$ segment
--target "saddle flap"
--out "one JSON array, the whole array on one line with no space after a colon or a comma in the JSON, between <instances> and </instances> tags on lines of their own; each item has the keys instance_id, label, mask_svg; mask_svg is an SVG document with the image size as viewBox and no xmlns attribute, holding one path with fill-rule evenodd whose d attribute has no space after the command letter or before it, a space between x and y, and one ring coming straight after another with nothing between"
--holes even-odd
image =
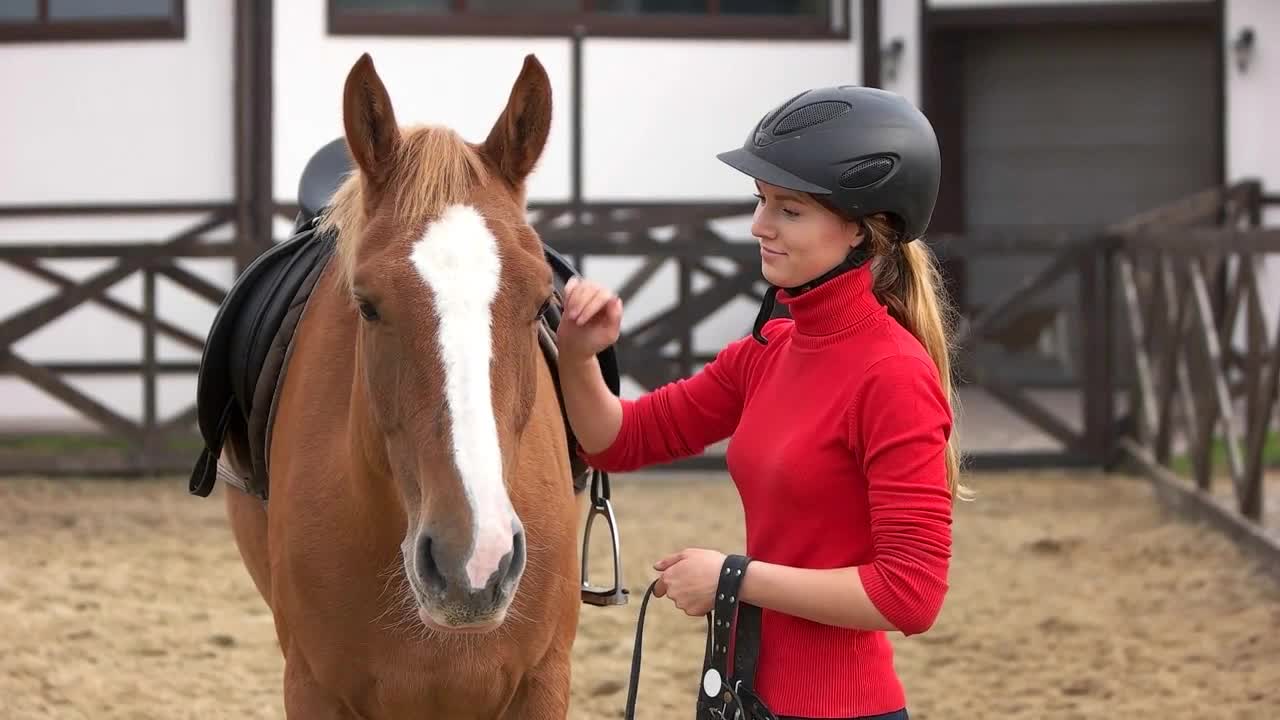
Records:
<instances>
[{"instance_id":1,"label":"saddle flap","mask_svg":"<svg viewBox=\"0 0 1280 720\"><path fill-rule=\"evenodd\" d=\"M219 307L204 345L197 381L197 420L205 448L192 475L192 493L207 494L213 484L209 469L215 465L230 431L248 435L241 439L253 457L255 493L265 498L264 454L263 419L271 393L260 389L277 381L282 365L278 360L281 345L287 345L295 326L289 312L306 299L317 270L332 253L333 237L317 235L314 221L289 239L264 251L238 276ZM263 380L264 368L271 377Z\"/></svg>"}]
</instances>

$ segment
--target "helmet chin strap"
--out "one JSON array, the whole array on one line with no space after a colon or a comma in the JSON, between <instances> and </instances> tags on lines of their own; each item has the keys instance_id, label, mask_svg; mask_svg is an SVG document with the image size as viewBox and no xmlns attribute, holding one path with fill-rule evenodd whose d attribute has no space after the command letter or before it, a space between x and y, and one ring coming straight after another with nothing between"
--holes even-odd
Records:
<instances>
[{"instance_id":1,"label":"helmet chin strap","mask_svg":"<svg viewBox=\"0 0 1280 720\"><path fill-rule=\"evenodd\" d=\"M762 329L771 317L776 302L775 297L777 289L782 289L792 296L799 295L851 270L861 267L872 257L870 242L864 241L853 248L840 263L821 275L800 285L782 288L771 283L754 323L752 334L753 338L762 345L767 345L767 340L762 334Z\"/></svg>"}]
</instances>

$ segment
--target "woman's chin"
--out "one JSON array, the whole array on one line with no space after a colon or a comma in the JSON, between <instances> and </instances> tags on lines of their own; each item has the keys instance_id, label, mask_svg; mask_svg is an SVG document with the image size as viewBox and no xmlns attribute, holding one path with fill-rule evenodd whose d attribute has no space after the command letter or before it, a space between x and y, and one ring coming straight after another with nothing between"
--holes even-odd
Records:
<instances>
[{"instance_id":1,"label":"woman's chin","mask_svg":"<svg viewBox=\"0 0 1280 720\"><path fill-rule=\"evenodd\" d=\"M794 283L784 274L775 272L771 272L772 268L768 268L764 270L764 281L775 287L791 287Z\"/></svg>"},{"instance_id":2,"label":"woman's chin","mask_svg":"<svg viewBox=\"0 0 1280 720\"><path fill-rule=\"evenodd\" d=\"M774 265L767 262L762 264L762 275L765 280L772 285L778 287L791 287L789 280L785 273L780 272L778 268Z\"/></svg>"}]
</instances>

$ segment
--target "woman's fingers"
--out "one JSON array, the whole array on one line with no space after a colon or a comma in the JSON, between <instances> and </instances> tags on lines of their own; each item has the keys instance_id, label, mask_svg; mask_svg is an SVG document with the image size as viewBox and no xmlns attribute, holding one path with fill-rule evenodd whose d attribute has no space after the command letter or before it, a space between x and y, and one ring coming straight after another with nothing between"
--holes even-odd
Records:
<instances>
[{"instance_id":1,"label":"woman's fingers","mask_svg":"<svg viewBox=\"0 0 1280 720\"><path fill-rule=\"evenodd\" d=\"M622 301L620 297L613 296L606 307L606 312L611 325L617 326L621 324L622 310Z\"/></svg>"},{"instance_id":2,"label":"woman's fingers","mask_svg":"<svg viewBox=\"0 0 1280 720\"><path fill-rule=\"evenodd\" d=\"M614 297L611 293L601 288L591 296L575 319L580 324L584 325L590 322L600 309Z\"/></svg>"},{"instance_id":3,"label":"woman's fingers","mask_svg":"<svg viewBox=\"0 0 1280 720\"><path fill-rule=\"evenodd\" d=\"M564 316L574 320L582 311L594 296L604 290L600 286L592 282L575 278L566 283Z\"/></svg>"}]
</instances>

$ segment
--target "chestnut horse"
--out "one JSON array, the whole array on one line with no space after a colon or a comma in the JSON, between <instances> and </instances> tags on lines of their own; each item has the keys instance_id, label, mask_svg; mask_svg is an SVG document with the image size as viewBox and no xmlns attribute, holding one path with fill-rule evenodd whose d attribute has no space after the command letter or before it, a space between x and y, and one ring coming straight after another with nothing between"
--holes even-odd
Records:
<instances>
[{"instance_id":1,"label":"chestnut horse","mask_svg":"<svg viewBox=\"0 0 1280 720\"><path fill-rule=\"evenodd\" d=\"M318 279L298 328L271 427L269 504L236 490L224 493L234 535L248 571L271 610L284 660L284 703L288 717L316 720L335 718L565 718L568 706L570 659L581 603L577 538L581 508L575 500L564 422L550 363L540 350L537 326L555 287L540 238L526 222L526 180L544 148L551 118L550 80L537 60L529 55L502 111L483 143L467 143L448 127L400 128L387 92L367 53L354 64L344 85L344 137L356 167L335 195L321 226L337 232L334 259Z\"/></svg>"}]
</instances>

